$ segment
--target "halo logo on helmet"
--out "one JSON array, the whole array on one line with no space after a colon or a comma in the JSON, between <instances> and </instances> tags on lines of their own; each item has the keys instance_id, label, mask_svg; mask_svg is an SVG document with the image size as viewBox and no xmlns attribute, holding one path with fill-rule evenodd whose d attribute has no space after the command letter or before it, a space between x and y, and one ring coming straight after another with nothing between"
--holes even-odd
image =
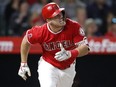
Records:
<instances>
[{"instance_id":1,"label":"halo logo on helmet","mask_svg":"<svg viewBox=\"0 0 116 87\"><path fill-rule=\"evenodd\" d=\"M59 14L61 11L64 11L64 8L60 8L56 3L52 2L53 3L50 3L46 5L42 8L42 15L45 20L49 18L52 18Z\"/></svg>"},{"instance_id":2,"label":"halo logo on helmet","mask_svg":"<svg viewBox=\"0 0 116 87\"><path fill-rule=\"evenodd\" d=\"M53 8L50 6L49 5L48 10L51 10Z\"/></svg>"}]
</instances>

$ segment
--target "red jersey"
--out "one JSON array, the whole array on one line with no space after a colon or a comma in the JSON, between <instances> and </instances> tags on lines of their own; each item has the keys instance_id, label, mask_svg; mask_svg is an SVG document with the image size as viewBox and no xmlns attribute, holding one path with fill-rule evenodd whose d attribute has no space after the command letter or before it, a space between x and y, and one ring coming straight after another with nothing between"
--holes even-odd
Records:
<instances>
[{"instance_id":1,"label":"red jersey","mask_svg":"<svg viewBox=\"0 0 116 87\"><path fill-rule=\"evenodd\" d=\"M56 52L60 51L59 43L62 43L63 47L67 50L71 50L75 48L75 44L76 44L81 41L82 41L84 37L84 33L80 25L76 22L69 19L67 19L66 22L66 24L63 29L56 33L52 32L49 27L47 23L41 26L35 26L31 28L33 29L29 29L26 34L28 42L31 44L39 43L42 46L43 52L42 56L45 61L49 63L58 68L63 69L64 69L70 66L71 63L73 63L73 61L70 61L70 57L68 60L60 61L56 60L54 57Z\"/></svg>"}]
</instances>

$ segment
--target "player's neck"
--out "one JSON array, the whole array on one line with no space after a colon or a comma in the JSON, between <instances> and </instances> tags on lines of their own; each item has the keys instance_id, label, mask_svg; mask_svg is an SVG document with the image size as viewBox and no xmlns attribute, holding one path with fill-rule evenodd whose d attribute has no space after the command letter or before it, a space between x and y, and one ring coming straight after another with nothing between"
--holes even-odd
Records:
<instances>
[{"instance_id":1,"label":"player's neck","mask_svg":"<svg viewBox=\"0 0 116 87\"><path fill-rule=\"evenodd\" d=\"M63 29L65 27L57 27L52 25L48 25L51 31L55 33L56 33Z\"/></svg>"}]
</instances>

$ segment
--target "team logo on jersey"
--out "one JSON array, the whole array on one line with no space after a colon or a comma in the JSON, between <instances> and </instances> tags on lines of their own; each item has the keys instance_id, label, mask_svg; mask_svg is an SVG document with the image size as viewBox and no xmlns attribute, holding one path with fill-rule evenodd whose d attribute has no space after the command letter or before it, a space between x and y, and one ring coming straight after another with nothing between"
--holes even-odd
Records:
<instances>
[{"instance_id":1,"label":"team logo on jersey","mask_svg":"<svg viewBox=\"0 0 116 87\"><path fill-rule=\"evenodd\" d=\"M74 44L72 41L68 40L62 40L64 41L59 41L47 43L45 41L43 44L44 49L48 51L51 51L60 49L59 43L63 43L62 44L64 48L68 48L75 45Z\"/></svg>"},{"instance_id":2,"label":"team logo on jersey","mask_svg":"<svg viewBox=\"0 0 116 87\"><path fill-rule=\"evenodd\" d=\"M85 32L84 32L83 28L81 28L79 29L80 35L85 36Z\"/></svg>"}]
</instances>

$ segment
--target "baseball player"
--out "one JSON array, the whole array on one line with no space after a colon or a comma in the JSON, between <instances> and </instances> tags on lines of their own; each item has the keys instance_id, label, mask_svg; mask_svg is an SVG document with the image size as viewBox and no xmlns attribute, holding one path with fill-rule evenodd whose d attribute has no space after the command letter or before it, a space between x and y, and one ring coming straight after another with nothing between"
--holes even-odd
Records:
<instances>
[{"instance_id":1,"label":"baseball player","mask_svg":"<svg viewBox=\"0 0 116 87\"><path fill-rule=\"evenodd\" d=\"M21 63L20 68L18 73L19 77L20 75L25 81L27 78L25 74L27 73L30 77L31 75L31 73L27 62L27 58L30 46L33 44L38 43L42 46L43 52L41 57L38 63L38 71L39 77L38 77L40 84L41 87L71 87L73 83L73 79L74 79L76 73L75 70L75 62L76 58L83 56L87 54L88 54L89 49L87 39L81 26L77 22L70 20L72 19L66 18L66 17L64 8L60 8L56 3L52 2L50 3L49 3L42 8L42 15L43 17L46 21L46 23L41 26L35 26L28 30L22 41L21 48Z\"/></svg>"}]
</instances>

